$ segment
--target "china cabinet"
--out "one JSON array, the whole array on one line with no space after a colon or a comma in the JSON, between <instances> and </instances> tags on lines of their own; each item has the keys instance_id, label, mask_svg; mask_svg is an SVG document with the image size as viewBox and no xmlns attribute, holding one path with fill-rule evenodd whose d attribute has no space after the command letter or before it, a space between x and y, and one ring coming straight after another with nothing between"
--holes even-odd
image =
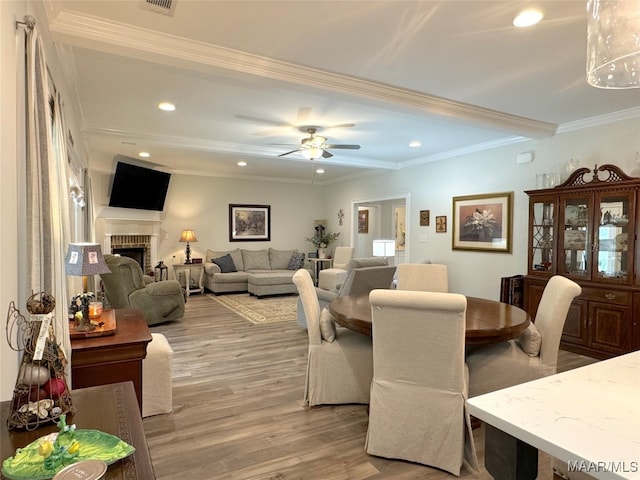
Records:
<instances>
[{"instance_id":1,"label":"china cabinet","mask_svg":"<svg viewBox=\"0 0 640 480\"><path fill-rule=\"evenodd\" d=\"M637 236L640 223L638 211L640 179L627 176L617 166L605 165L592 170L585 168L577 170L562 184L554 188L525 192L529 197L528 271L525 277L524 306L533 319L548 278L556 274L566 276L582 286L582 294L572 303L562 336L562 348L598 358L605 358L640 349L640 269Z\"/></svg>"}]
</instances>

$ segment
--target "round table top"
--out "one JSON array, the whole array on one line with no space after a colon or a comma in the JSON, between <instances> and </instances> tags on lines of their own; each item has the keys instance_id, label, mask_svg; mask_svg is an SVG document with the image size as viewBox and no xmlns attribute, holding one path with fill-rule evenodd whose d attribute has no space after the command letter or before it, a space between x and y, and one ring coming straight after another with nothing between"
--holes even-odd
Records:
<instances>
[{"instance_id":1,"label":"round table top","mask_svg":"<svg viewBox=\"0 0 640 480\"><path fill-rule=\"evenodd\" d=\"M519 307L496 301L474 297L467 297L466 328L465 343L469 345L495 343L512 339L518 337L521 332L526 329L530 322L530 315ZM330 302L329 309L338 324L357 332L371 336L371 308L368 294L339 297Z\"/></svg>"}]
</instances>

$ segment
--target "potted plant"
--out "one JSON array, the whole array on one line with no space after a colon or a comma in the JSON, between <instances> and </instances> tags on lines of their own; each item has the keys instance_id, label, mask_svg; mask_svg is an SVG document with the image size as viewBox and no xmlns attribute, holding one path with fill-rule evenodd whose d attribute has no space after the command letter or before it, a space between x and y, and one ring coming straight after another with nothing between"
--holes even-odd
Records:
<instances>
[{"instance_id":1,"label":"potted plant","mask_svg":"<svg viewBox=\"0 0 640 480\"><path fill-rule=\"evenodd\" d=\"M320 225L316 227L316 233L311 237L306 238L306 240L313 244L316 248L318 253L318 258L326 258L327 253L326 249L340 237L340 233L334 233L326 231L323 226Z\"/></svg>"}]
</instances>

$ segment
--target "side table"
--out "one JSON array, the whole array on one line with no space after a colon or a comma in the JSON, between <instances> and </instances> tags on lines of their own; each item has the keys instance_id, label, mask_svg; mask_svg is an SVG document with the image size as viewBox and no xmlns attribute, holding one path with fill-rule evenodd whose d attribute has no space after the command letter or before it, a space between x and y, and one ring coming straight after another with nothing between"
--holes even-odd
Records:
<instances>
[{"instance_id":1,"label":"side table","mask_svg":"<svg viewBox=\"0 0 640 480\"><path fill-rule=\"evenodd\" d=\"M185 289L188 297L191 293L203 293L204 291L203 281L204 277L204 264L173 264L174 276L180 283L179 272L183 271L185 275ZM192 276L197 281L192 284L191 280Z\"/></svg>"},{"instance_id":2,"label":"side table","mask_svg":"<svg viewBox=\"0 0 640 480\"><path fill-rule=\"evenodd\" d=\"M135 391L132 382L126 382L72 390L71 394L75 413L67 415L67 424L75 424L80 429L95 429L118 437L137 449L132 455L110 465L104 478L110 480L152 480L156 479L149 453L141 416L137 406ZM33 430L8 430L7 423L11 401L5 401L0 404L0 413L2 421L0 428L0 452L2 460L14 455L17 448L22 448L44 435L58 431L57 425L52 424Z\"/></svg>"},{"instance_id":3,"label":"side table","mask_svg":"<svg viewBox=\"0 0 640 480\"><path fill-rule=\"evenodd\" d=\"M86 338L75 338L71 340L72 388L75 389L132 380L140 410L142 412L142 361L146 356L147 345L152 339L148 326L141 311L134 309L116 309L116 330L114 335Z\"/></svg>"},{"instance_id":4,"label":"side table","mask_svg":"<svg viewBox=\"0 0 640 480\"><path fill-rule=\"evenodd\" d=\"M309 258L308 261L312 263L312 267L314 284L316 287L318 284L319 271L325 268L331 268L332 263L332 259L324 258L325 259L315 258Z\"/></svg>"}]
</instances>

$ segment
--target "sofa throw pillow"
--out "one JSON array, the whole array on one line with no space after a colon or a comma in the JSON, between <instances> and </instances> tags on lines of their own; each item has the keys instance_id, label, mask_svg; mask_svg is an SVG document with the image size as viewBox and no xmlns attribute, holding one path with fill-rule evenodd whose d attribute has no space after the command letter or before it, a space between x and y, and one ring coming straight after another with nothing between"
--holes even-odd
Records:
<instances>
[{"instance_id":1,"label":"sofa throw pillow","mask_svg":"<svg viewBox=\"0 0 640 480\"><path fill-rule=\"evenodd\" d=\"M322 340L331 343L335 341L336 337L336 327L332 316L328 309L324 308L320 315L319 323L321 335Z\"/></svg>"},{"instance_id":2,"label":"sofa throw pillow","mask_svg":"<svg viewBox=\"0 0 640 480\"><path fill-rule=\"evenodd\" d=\"M539 354L542 340L541 335L534 323L530 323L528 327L520 334L519 341L520 345L524 352L533 357L537 356Z\"/></svg>"},{"instance_id":3,"label":"sofa throw pillow","mask_svg":"<svg viewBox=\"0 0 640 480\"><path fill-rule=\"evenodd\" d=\"M221 273L228 273L237 271L234 263L232 258L230 254L227 254L221 257L214 258L212 262L216 264L220 267Z\"/></svg>"},{"instance_id":4,"label":"sofa throw pillow","mask_svg":"<svg viewBox=\"0 0 640 480\"><path fill-rule=\"evenodd\" d=\"M303 253L294 252L291 256L290 260L289 261L287 269L292 270L297 270L304 267L305 254Z\"/></svg>"},{"instance_id":5,"label":"sofa throw pillow","mask_svg":"<svg viewBox=\"0 0 640 480\"><path fill-rule=\"evenodd\" d=\"M295 250L277 250L269 247L269 254L270 266L272 270L284 270L288 268L288 264L291 257Z\"/></svg>"},{"instance_id":6,"label":"sofa throw pillow","mask_svg":"<svg viewBox=\"0 0 640 480\"><path fill-rule=\"evenodd\" d=\"M248 250L242 249L242 253L244 268L245 271L266 270L271 270L268 252L266 249L258 250Z\"/></svg>"}]
</instances>

